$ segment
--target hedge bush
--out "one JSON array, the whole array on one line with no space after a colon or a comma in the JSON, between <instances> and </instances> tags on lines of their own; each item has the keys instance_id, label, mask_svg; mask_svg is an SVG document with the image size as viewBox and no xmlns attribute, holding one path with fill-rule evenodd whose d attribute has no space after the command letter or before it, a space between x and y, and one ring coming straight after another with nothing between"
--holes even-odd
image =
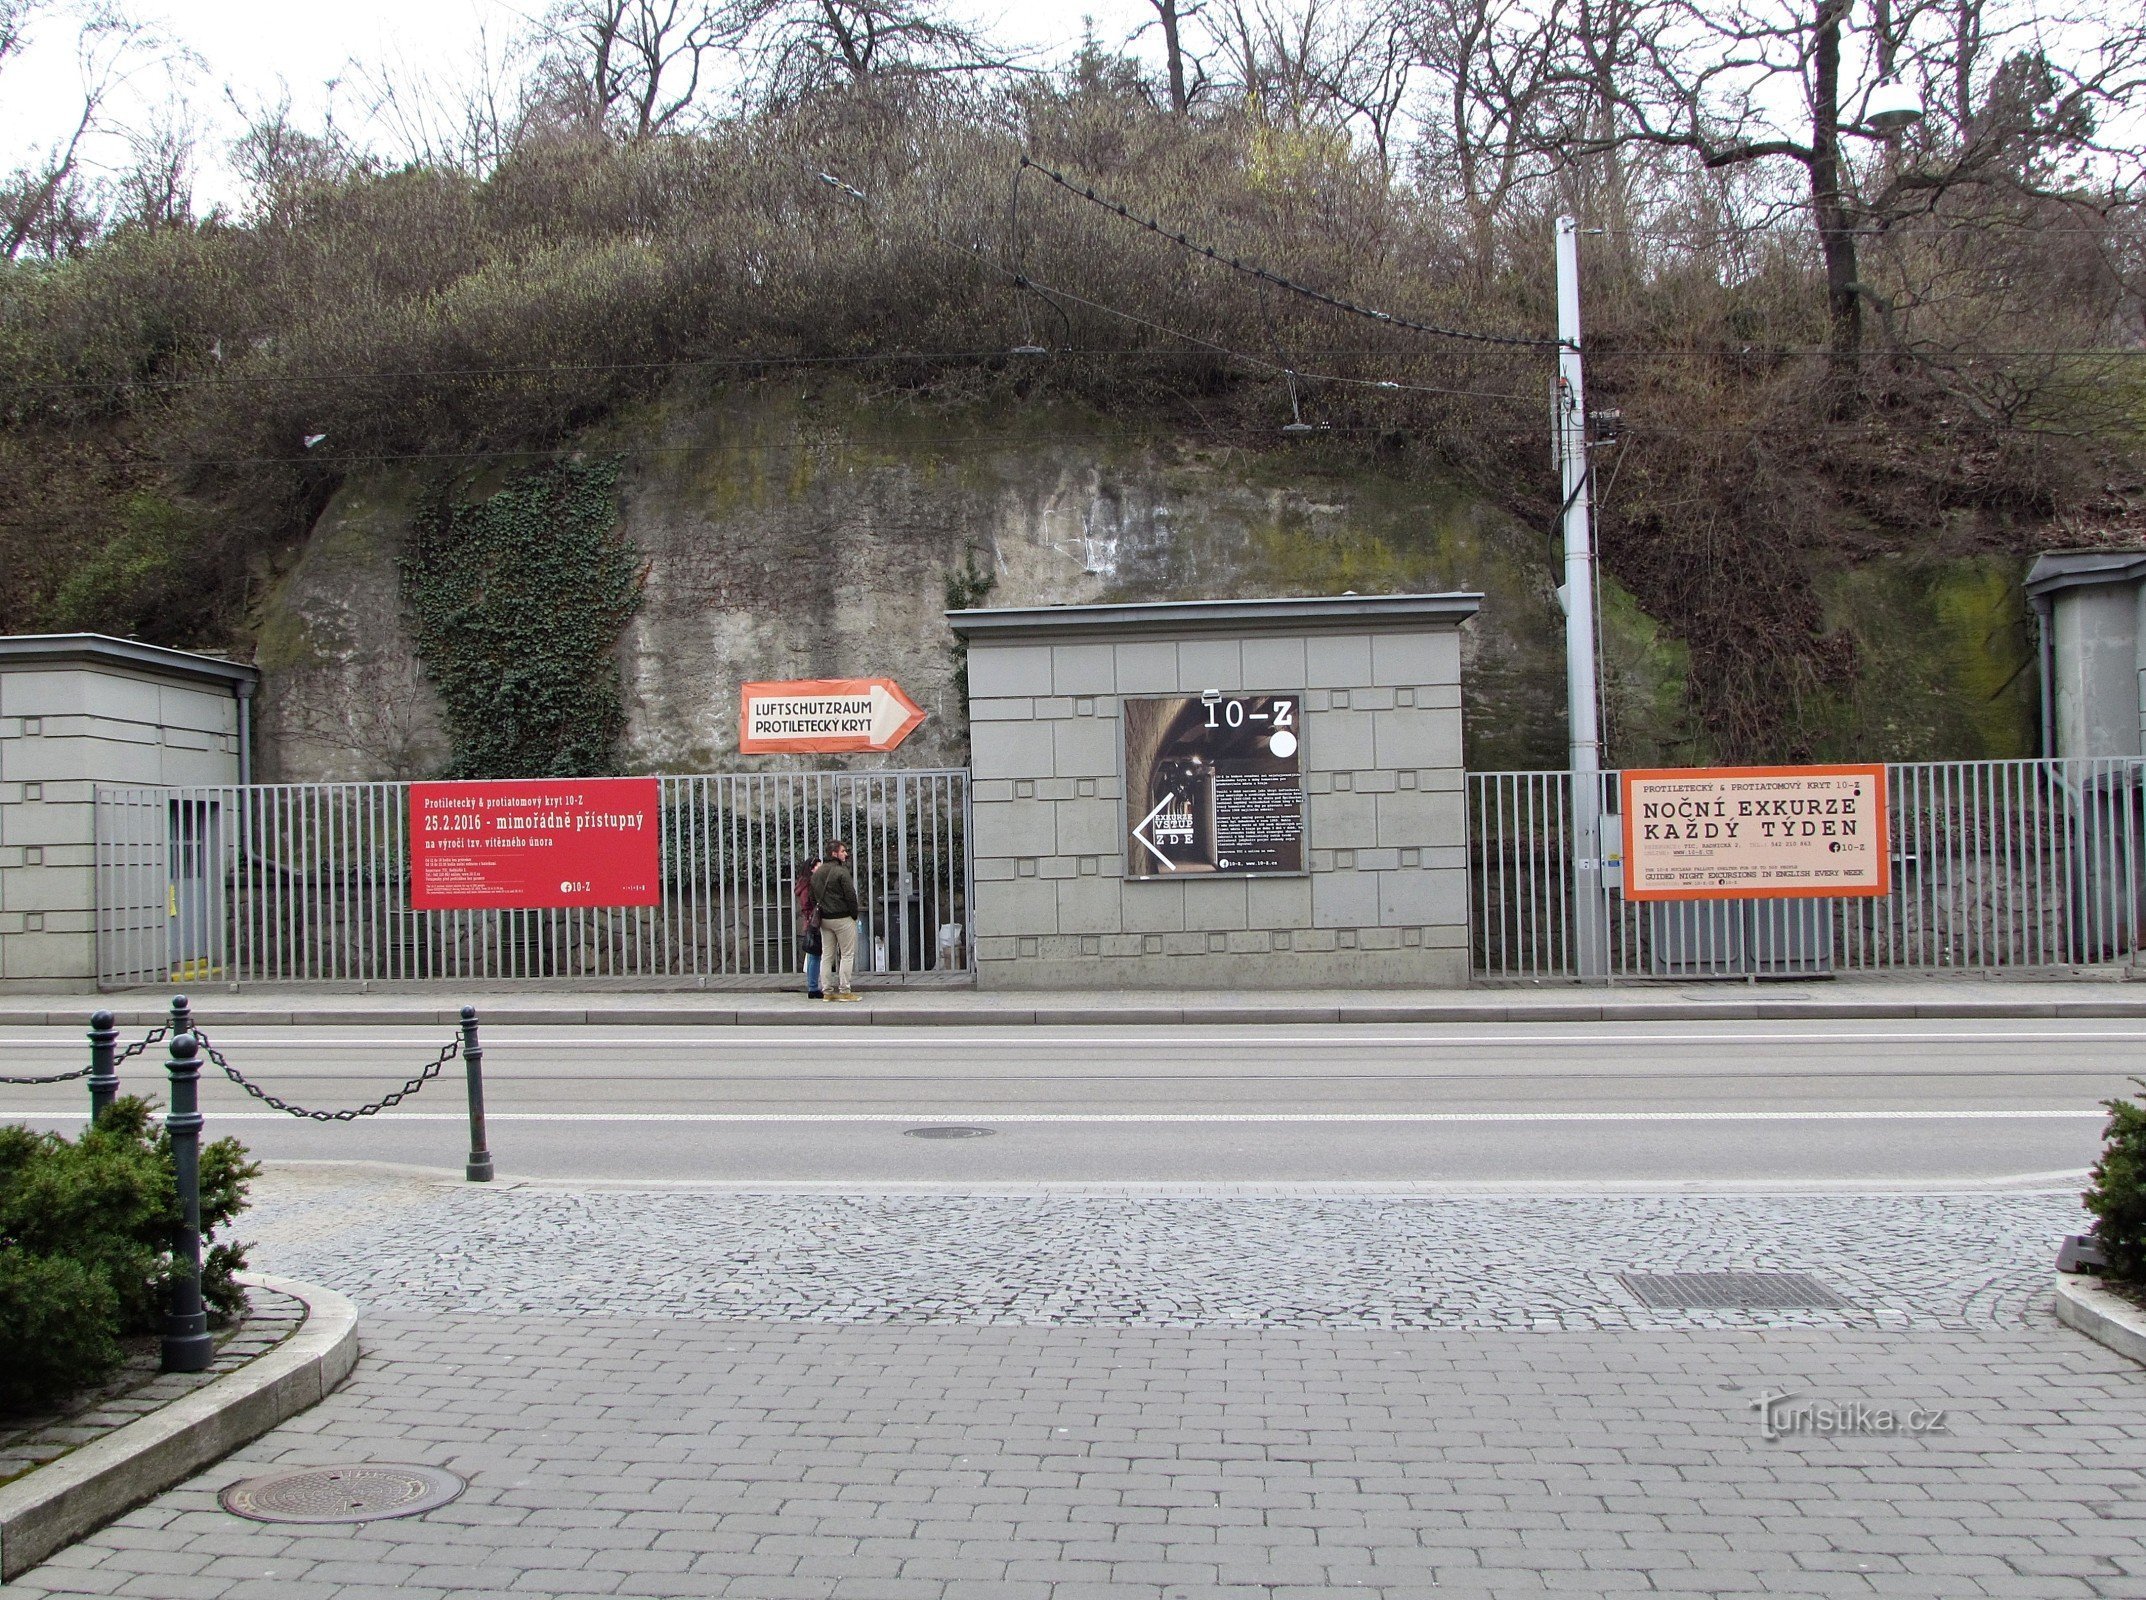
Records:
<instances>
[{"instance_id":1,"label":"hedge bush","mask_svg":"<svg viewBox=\"0 0 2146 1600\"><path fill-rule=\"evenodd\" d=\"M2118 1098L2104 1102L2112 1117L2105 1131L2106 1147L2091 1174L2093 1185L2082 1198L2097 1220L2092 1231L2108 1263L2109 1276L2129 1283L2146 1283L2146 1105ZM2146 1091L2146 1080L2135 1080Z\"/></svg>"},{"instance_id":2,"label":"hedge bush","mask_svg":"<svg viewBox=\"0 0 2146 1600\"><path fill-rule=\"evenodd\" d=\"M179 1268L172 1251L181 1220L170 1142L147 1101L127 1096L77 1140L14 1126L0 1127L0 1409L17 1410L49 1404L70 1390L108 1377L122 1357L121 1337L158 1330L168 1288ZM242 1246L213 1238L243 1210L248 1186L259 1170L234 1139L208 1143L201 1152L203 1293L213 1319L227 1320L244 1310L244 1294L234 1276L246 1266Z\"/></svg>"}]
</instances>

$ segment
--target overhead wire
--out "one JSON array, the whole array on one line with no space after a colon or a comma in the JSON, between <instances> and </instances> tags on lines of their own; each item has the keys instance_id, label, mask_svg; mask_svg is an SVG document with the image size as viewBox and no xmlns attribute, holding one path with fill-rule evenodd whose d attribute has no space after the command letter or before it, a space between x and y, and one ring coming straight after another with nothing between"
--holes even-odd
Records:
<instances>
[{"instance_id":1,"label":"overhead wire","mask_svg":"<svg viewBox=\"0 0 2146 1600\"><path fill-rule=\"evenodd\" d=\"M1555 349L1560 342L1553 338L1500 334L1429 323L1380 310L1322 291L1259 265L1242 261L1106 198L1094 190L1023 154L1017 171L1034 170L1073 195L1198 255L1263 283L1358 317L1428 335L1463 341L1511 347Z\"/></svg>"},{"instance_id":2,"label":"overhead wire","mask_svg":"<svg viewBox=\"0 0 2146 1600\"><path fill-rule=\"evenodd\" d=\"M1498 400L1535 404L1538 397L1507 391L1459 389L1399 380L1376 379L1309 370L1245 352L1130 311L1024 275L1019 283L1047 297L1056 296L1100 313L1133 323L1249 366L1279 375L1387 391L1429 394L1448 397Z\"/></svg>"},{"instance_id":3,"label":"overhead wire","mask_svg":"<svg viewBox=\"0 0 2146 1600\"><path fill-rule=\"evenodd\" d=\"M1505 391L1465 390L1403 381L1373 379L1333 373L1310 372L1259 356L1038 279L1029 274L1019 253L1018 236L1010 241L1015 254L1013 263L993 261L981 246L952 240L935 228L926 227L926 237L969 262L1004 276L1014 287L1036 293L1048 302L1058 298L1161 334L1234 361L1280 375L1393 392L1434 394L1447 397L1501 400L1532 404L1534 397ZM817 177L866 208L872 204L869 195L829 173L820 172ZM1018 188L1009 211L1009 223L1018 223ZM1048 174L1048 170L1023 157L1024 163Z\"/></svg>"}]
</instances>

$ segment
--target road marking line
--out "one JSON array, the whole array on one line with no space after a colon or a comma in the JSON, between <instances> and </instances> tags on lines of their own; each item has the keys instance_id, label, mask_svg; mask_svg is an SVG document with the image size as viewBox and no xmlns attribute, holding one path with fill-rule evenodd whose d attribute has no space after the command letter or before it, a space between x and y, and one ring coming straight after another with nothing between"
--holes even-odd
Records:
<instances>
[{"instance_id":1,"label":"road marking line","mask_svg":"<svg viewBox=\"0 0 2146 1600\"><path fill-rule=\"evenodd\" d=\"M1797 1121L2105 1120L2103 1110L2027 1109L2019 1110L1906 1110L1571 1112L1098 1113L998 1113L986 1111L932 1110L910 1113L723 1113L487 1112L487 1122L778 1124L1175 1124L1290 1124L1351 1123L1380 1124L1784 1122ZM211 1121L309 1121L270 1111L225 1111L210 1107L205 1111ZM397 1122L465 1122L465 1113L403 1112L381 1113ZM55 1110L0 1110L0 1117L50 1119L69 1115Z\"/></svg>"},{"instance_id":2,"label":"road marking line","mask_svg":"<svg viewBox=\"0 0 2146 1600\"><path fill-rule=\"evenodd\" d=\"M1300 1049L1309 1044L1338 1052L1369 1047L1429 1046L1441 1049L1559 1045L1657 1046L1892 1045L2146 1044L2146 1031L1994 1032L1981 1023L1971 1032L1811 1032L1515 1034L1319 1035L1226 1035L1232 1048ZM512 1024L485 1033L488 1051L507 1047L577 1053L588 1049L672 1051L683 1045L763 1051L774 1046L818 1055L828 1048L823 1028L755 1031L748 1025L701 1029L679 1037L587 1036L566 1025L509 1037ZM1188 1024L1185 1033L1157 1036L1130 1035L1105 1028L1053 1038L1037 1038L1026 1028L1020 1035L978 1037L972 1029L950 1027L914 1035L887 1028L837 1028L846 1047L868 1041L886 1048L929 1051L1003 1049L1089 1051L1104 1042L1135 1048L1182 1045L1195 1027ZM440 1036L308 1039L300 1029L249 1026L215 1030L217 1038L259 1046L278 1041L284 1049L404 1049L437 1046ZM82 1052L72 1035L0 1039L0 1048ZM1215 1030L1200 1025L1196 1031L1211 1040Z\"/></svg>"}]
</instances>

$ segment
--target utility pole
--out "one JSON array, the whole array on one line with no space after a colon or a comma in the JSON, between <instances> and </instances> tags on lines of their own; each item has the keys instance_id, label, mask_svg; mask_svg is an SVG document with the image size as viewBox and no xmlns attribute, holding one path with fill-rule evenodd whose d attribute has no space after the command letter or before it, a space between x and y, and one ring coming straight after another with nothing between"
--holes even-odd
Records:
<instances>
[{"instance_id":1,"label":"utility pole","mask_svg":"<svg viewBox=\"0 0 2146 1600\"><path fill-rule=\"evenodd\" d=\"M1560 470L1563 510L1564 582L1559 594L1566 621L1574 968L1583 981L1604 981L1608 975L1608 907L1603 888L1601 821L1599 694L1596 671L1595 587L1578 271L1578 225L1568 214L1556 221L1557 326L1559 363L1553 423L1553 445Z\"/></svg>"}]
</instances>

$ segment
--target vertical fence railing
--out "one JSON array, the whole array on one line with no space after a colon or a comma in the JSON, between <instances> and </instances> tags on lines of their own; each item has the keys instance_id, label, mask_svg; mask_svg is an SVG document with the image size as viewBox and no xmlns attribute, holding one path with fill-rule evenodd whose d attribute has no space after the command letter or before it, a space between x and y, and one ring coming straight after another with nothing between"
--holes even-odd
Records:
<instances>
[{"instance_id":1,"label":"vertical fence railing","mask_svg":"<svg viewBox=\"0 0 2146 1600\"><path fill-rule=\"evenodd\" d=\"M1734 977L1887 970L1980 972L2133 961L2146 925L2146 765L2133 759L1892 764L1888 769L1892 892L1883 898L1638 903L1612 889L1605 895L1612 977ZM1475 974L1489 979L1552 979L1573 977L1572 839L1567 814L1568 774L1542 771L1470 774L1468 781L1472 951ZM1604 811L1617 810L1617 773L1604 773Z\"/></svg>"},{"instance_id":2,"label":"vertical fence railing","mask_svg":"<svg viewBox=\"0 0 2146 1600\"><path fill-rule=\"evenodd\" d=\"M656 907L418 911L410 908L407 786L394 783L157 789L99 787L95 798L99 982L109 987L216 978L235 983L565 978L739 981L776 979L799 972L803 959L792 888L795 869L838 837L850 841L863 909L859 970L906 982L965 977L973 971L968 773L958 768L883 772L675 776L660 778L663 866L662 900Z\"/></svg>"}]
</instances>

